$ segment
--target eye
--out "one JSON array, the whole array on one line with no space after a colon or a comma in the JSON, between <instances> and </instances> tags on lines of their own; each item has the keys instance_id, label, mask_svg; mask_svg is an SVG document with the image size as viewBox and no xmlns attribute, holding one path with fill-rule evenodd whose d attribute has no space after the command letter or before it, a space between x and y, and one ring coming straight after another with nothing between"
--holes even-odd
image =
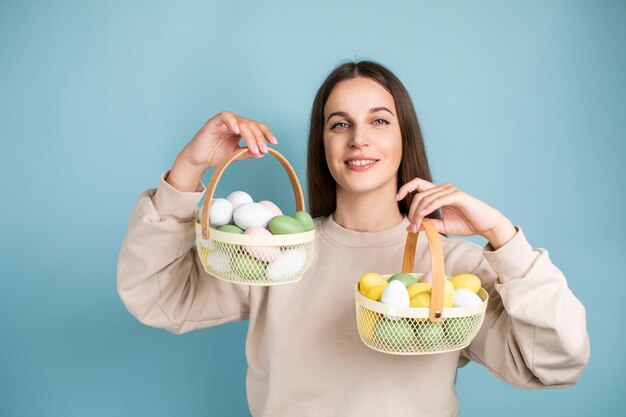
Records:
<instances>
[{"instance_id":1,"label":"eye","mask_svg":"<svg viewBox=\"0 0 626 417\"><path fill-rule=\"evenodd\" d=\"M337 128L343 128L348 126L348 124L344 122L339 122L332 125L331 130L335 130Z\"/></svg>"},{"instance_id":2,"label":"eye","mask_svg":"<svg viewBox=\"0 0 626 417\"><path fill-rule=\"evenodd\" d=\"M374 119L374 124L381 125L388 125L389 123L389 122L383 119L376 119L375 121Z\"/></svg>"}]
</instances>

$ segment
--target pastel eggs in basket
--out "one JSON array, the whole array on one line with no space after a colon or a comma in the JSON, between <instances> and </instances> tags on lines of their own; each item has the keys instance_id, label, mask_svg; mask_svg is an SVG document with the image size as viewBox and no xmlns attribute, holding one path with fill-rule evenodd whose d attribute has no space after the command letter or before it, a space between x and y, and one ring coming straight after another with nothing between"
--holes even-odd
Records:
<instances>
[{"instance_id":1,"label":"pastel eggs in basket","mask_svg":"<svg viewBox=\"0 0 626 417\"><path fill-rule=\"evenodd\" d=\"M242 191L235 191L226 198L218 198L211 201L209 220L211 227L224 231L235 233L265 234L258 229L265 229L272 234L289 234L306 232L314 229L313 220L309 214L303 211L298 211L292 216L283 215L279 207L270 201L265 200L255 203L250 195ZM219 229L226 225L235 226L239 229L230 227Z\"/></svg>"},{"instance_id":2,"label":"pastel eggs in basket","mask_svg":"<svg viewBox=\"0 0 626 417\"><path fill-rule=\"evenodd\" d=\"M429 271L418 280L414 275L406 273L393 274L388 280L376 273L370 272L363 275L359 282L359 291L366 297L372 300L399 307L406 307L429 308L432 284L431 272ZM470 274L460 274L444 280L444 307L466 307L481 304L482 300L477 294L481 287L480 279L476 275Z\"/></svg>"},{"instance_id":3,"label":"pastel eggs in basket","mask_svg":"<svg viewBox=\"0 0 626 417\"><path fill-rule=\"evenodd\" d=\"M441 347L450 348L463 345L468 339L469 329L465 328L466 323L460 319L444 319L443 323L431 322L427 319L410 319L389 314L383 314L367 309L360 312L359 331L362 337L376 346L385 350L421 349L423 347L434 353ZM424 274L400 273L385 277L379 274L371 272L364 274L359 281L358 290L364 297L387 306L400 309L415 308L430 308L432 283L432 276L430 271ZM444 308L457 308L478 306L484 302L478 294L481 290L480 278L472 274L460 274L444 280L444 293L443 298Z\"/></svg>"},{"instance_id":4,"label":"pastel eggs in basket","mask_svg":"<svg viewBox=\"0 0 626 417\"><path fill-rule=\"evenodd\" d=\"M235 191L226 198L216 198L211 201L209 216L209 224L212 229L229 233L256 236L288 235L308 232L314 230L314 221L306 211L299 211L290 216L284 215L277 205L267 200L254 202L250 195L242 191ZM295 273L303 270L308 258L307 250L301 245L275 245L267 243L262 239L255 238L255 245L236 245L219 241L211 242L214 250L209 256L209 262L218 273L234 273L245 280L255 281L259 280L264 281L268 280L277 282L292 280Z\"/></svg>"}]
</instances>

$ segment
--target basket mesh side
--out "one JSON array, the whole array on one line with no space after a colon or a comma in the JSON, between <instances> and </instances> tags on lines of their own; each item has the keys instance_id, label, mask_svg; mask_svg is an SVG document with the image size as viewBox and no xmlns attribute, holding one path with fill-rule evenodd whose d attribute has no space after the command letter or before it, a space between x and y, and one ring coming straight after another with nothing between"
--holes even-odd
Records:
<instances>
[{"instance_id":1,"label":"basket mesh side","mask_svg":"<svg viewBox=\"0 0 626 417\"><path fill-rule=\"evenodd\" d=\"M366 308L357 303L356 308L358 330L363 343L376 350L388 353L399 354L426 354L447 352L461 349L467 346L479 331L484 317L484 313L458 318L446 318L440 323L434 323L427 319L420 319L401 317L390 317Z\"/></svg>"},{"instance_id":2,"label":"basket mesh side","mask_svg":"<svg viewBox=\"0 0 626 417\"><path fill-rule=\"evenodd\" d=\"M197 238L196 241L198 253L206 272L221 279L241 284L258 285L273 285L294 282L299 280L312 263L314 245L313 241L300 244L276 246L252 246L224 243L210 239L206 240Z\"/></svg>"}]
</instances>

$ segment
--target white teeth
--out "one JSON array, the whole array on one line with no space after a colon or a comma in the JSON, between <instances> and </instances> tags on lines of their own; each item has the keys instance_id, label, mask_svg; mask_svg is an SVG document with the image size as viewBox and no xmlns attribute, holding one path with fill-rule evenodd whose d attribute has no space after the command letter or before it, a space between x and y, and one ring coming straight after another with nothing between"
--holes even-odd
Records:
<instances>
[{"instance_id":1,"label":"white teeth","mask_svg":"<svg viewBox=\"0 0 626 417\"><path fill-rule=\"evenodd\" d=\"M370 164L376 162L375 160L351 160L346 162L349 165L358 166L362 166Z\"/></svg>"}]
</instances>

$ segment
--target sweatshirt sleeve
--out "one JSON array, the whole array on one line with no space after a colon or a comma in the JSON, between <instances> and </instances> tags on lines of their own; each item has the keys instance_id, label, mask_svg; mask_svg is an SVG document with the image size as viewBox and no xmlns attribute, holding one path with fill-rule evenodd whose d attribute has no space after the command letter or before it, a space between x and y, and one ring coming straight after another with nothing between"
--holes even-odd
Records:
<instances>
[{"instance_id":1,"label":"sweatshirt sleeve","mask_svg":"<svg viewBox=\"0 0 626 417\"><path fill-rule=\"evenodd\" d=\"M490 297L483 325L478 335L462 353L463 357L482 364L503 381L522 388L565 387L575 384L588 363L590 348L586 325L586 315L585 308L569 289L564 275L551 261L546 249L533 249L527 241L521 228L517 227L517 233L511 241L496 251L488 243L483 249L483 258L472 273L480 277Z\"/></svg>"},{"instance_id":2,"label":"sweatshirt sleeve","mask_svg":"<svg viewBox=\"0 0 626 417\"><path fill-rule=\"evenodd\" d=\"M195 235L195 221L199 215L198 204L206 189L201 183L196 192L180 192L164 180L169 172L162 173L158 189L149 189L142 193L132 211L127 232L119 253L117 269L117 288L121 299L128 311L143 324L164 329L179 334L228 322L248 319L249 311L249 287L241 286L222 281L208 274L204 270L194 245Z\"/></svg>"}]
</instances>

